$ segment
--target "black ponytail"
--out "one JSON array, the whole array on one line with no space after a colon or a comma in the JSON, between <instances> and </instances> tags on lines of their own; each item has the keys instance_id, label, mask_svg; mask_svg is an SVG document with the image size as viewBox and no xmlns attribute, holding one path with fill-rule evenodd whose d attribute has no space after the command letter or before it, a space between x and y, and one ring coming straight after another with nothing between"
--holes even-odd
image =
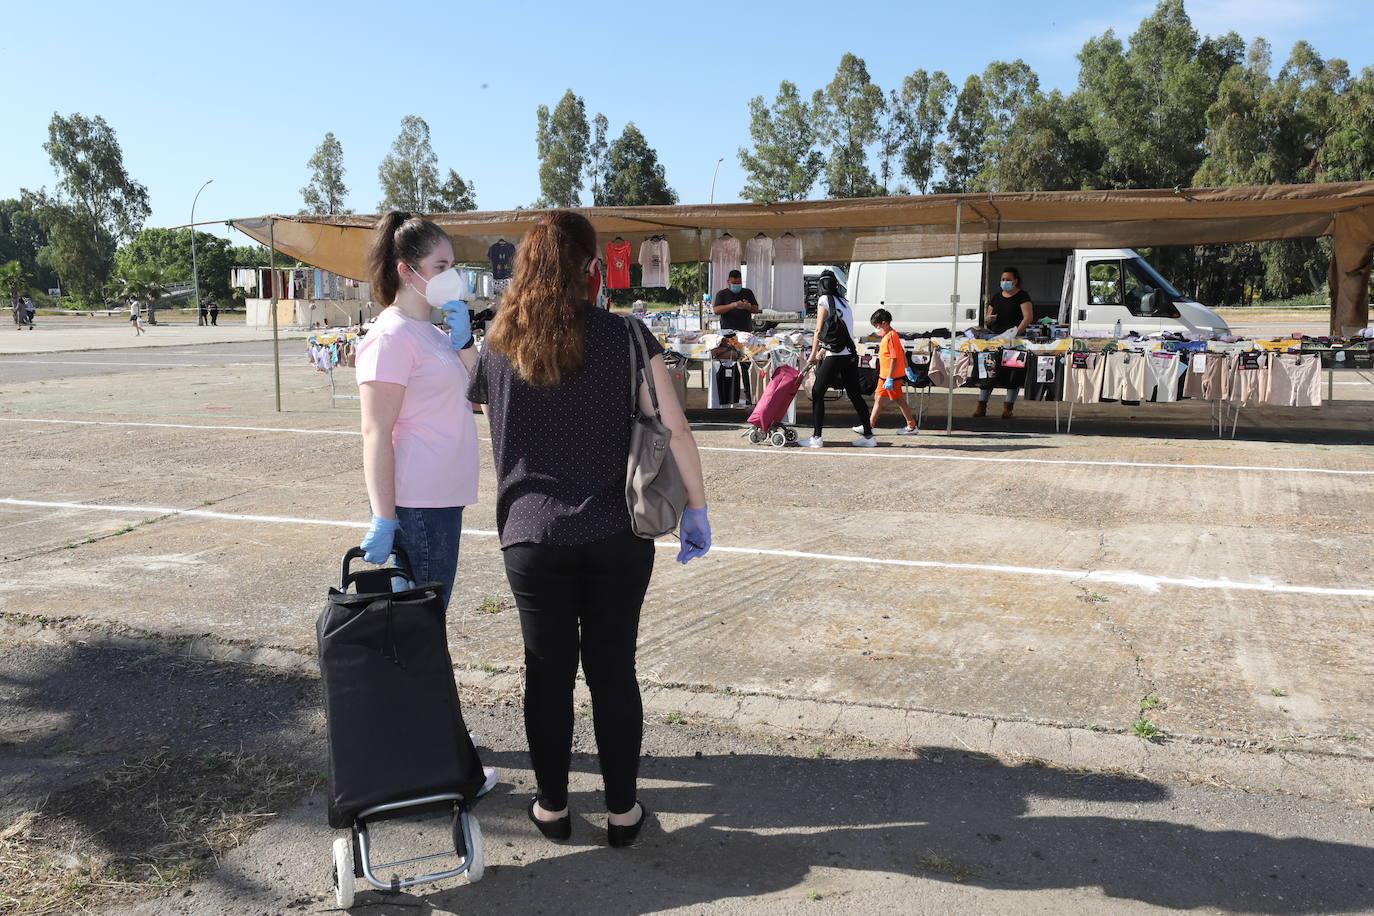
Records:
<instances>
[{"instance_id":1,"label":"black ponytail","mask_svg":"<svg viewBox=\"0 0 1374 916\"><path fill-rule=\"evenodd\" d=\"M405 211L394 210L387 213L380 219L368 256L373 298L388 307L395 301L400 288L400 278L396 262L401 261L413 265L429 255L440 241L447 239L447 234L436 224Z\"/></svg>"}]
</instances>

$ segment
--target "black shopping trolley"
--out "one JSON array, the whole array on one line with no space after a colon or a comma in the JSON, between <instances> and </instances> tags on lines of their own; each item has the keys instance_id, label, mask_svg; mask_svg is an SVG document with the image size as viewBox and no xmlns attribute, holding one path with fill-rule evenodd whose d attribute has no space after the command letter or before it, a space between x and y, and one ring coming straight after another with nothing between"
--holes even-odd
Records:
<instances>
[{"instance_id":1,"label":"black shopping trolley","mask_svg":"<svg viewBox=\"0 0 1374 916\"><path fill-rule=\"evenodd\" d=\"M329 761L329 826L350 831L350 838L337 838L333 847L335 896L340 909L353 906L355 877L382 891L396 893L407 887L462 875L470 882L480 880L485 869L481 829L470 808L490 786L462 716L448 648L440 586L436 583L414 585L407 556L398 547L394 566L350 573L350 563L364 554L354 547L343 557L340 589L331 588L317 625L318 650L323 686ZM368 826L384 820L440 813L452 815L452 850L384 863L371 862ZM450 868L419 876L379 878L381 870L440 858L457 858Z\"/></svg>"}]
</instances>

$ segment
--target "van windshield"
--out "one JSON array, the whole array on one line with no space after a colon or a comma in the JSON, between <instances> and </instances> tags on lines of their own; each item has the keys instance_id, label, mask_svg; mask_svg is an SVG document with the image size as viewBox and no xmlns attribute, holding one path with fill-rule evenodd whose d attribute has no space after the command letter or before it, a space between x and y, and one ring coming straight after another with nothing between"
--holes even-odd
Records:
<instances>
[{"instance_id":1,"label":"van windshield","mask_svg":"<svg viewBox=\"0 0 1374 916\"><path fill-rule=\"evenodd\" d=\"M1130 271L1147 284L1162 289L1175 298L1183 298L1181 294L1148 263L1143 259L1138 257L1125 262Z\"/></svg>"}]
</instances>

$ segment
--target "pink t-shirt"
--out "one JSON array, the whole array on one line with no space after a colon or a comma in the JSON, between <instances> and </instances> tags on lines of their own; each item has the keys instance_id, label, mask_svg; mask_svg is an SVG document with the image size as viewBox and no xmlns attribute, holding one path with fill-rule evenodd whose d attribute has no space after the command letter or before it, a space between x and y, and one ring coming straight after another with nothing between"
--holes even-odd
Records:
<instances>
[{"instance_id":1,"label":"pink t-shirt","mask_svg":"<svg viewBox=\"0 0 1374 916\"><path fill-rule=\"evenodd\" d=\"M376 381L405 385L406 390L392 436L395 453L395 489L397 505L411 508L436 508L471 505L477 501L478 461L477 435L471 407L464 396L470 380L446 333L426 321L409 318L393 306L385 309L360 343L356 355L356 377L359 384Z\"/></svg>"}]
</instances>

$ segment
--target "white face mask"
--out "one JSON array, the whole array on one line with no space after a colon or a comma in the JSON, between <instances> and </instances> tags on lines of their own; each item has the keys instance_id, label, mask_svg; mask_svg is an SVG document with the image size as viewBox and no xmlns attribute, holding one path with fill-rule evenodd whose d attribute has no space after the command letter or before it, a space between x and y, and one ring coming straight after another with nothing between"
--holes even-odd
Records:
<instances>
[{"instance_id":1,"label":"white face mask","mask_svg":"<svg viewBox=\"0 0 1374 916\"><path fill-rule=\"evenodd\" d=\"M412 289L424 297L430 305L439 308L452 301L470 299L470 291L465 275L453 268L448 268L426 281L426 288L423 293L410 284ZM413 266L412 270L418 279L424 279Z\"/></svg>"}]
</instances>

